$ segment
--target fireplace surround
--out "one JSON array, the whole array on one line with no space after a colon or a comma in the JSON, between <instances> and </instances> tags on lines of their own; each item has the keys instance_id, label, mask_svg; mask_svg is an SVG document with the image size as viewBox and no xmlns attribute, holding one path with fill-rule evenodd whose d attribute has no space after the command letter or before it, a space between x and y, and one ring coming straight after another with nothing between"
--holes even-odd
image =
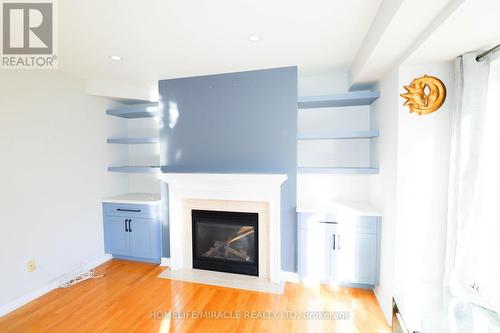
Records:
<instances>
[{"instance_id":1,"label":"fireplace surround","mask_svg":"<svg viewBox=\"0 0 500 333\"><path fill-rule=\"evenodd\" d=\"M163 173L158 176L162 181L168 184L168 206L166 212L169 218L170 262L170 270L181 275L193 275L192 234L192 210L207 210L258 213L259 217L258 222L258 276L240 276L250 278L256 278L276 284L281 283L281 239L280 234L281 214L281 186L287 179L287 174L225 174L203 173Z\"/></svg>"}]
</instances>

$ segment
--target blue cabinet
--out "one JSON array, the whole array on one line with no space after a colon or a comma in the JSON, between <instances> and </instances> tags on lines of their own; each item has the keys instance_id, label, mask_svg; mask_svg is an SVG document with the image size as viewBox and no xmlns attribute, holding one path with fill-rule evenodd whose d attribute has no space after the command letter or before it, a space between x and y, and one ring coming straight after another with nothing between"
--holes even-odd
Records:
<instances>
[{"instance_id":1,"label":"blue cabinet","mask_svg":"<svg viewBox=\"0 0 500 333\"><path fill-rule=\"evenodd\" d=\"M328 227L329 226L318 223L308 225L307 228L299 229L299 242L298 246L299 256L299 276L305 278L313 278L322 281L327 281L331 279L332 270L331 268L333 259L330 255L330 249L332 249L332 238L333 233L327 231ZM299 215L299 224L301 217L303 220L303 217Z\"/></svg>"},{"instance_id":2,"label":"blue cabinet","mask_svg":"<svg viewBox=\"0 0 500 333\"><path fill-rule=\"evenodd\" d=\"M106 253L109 253L117 255L129 255L129 235L126 229L127 227L128 220L124 218L120 217L108 216L104 216L104 227L105 247Z\"/></svg>"},{"instance_id":3,"label":"blue cabinet","mask_svg":"<svg viewBox=\"0 0 500 333\"><path fill-rule=\"evenodd\" d=\"M159 263L161 258L161 226L159 218L159 204L127 204L103 203L104 229L105 251L118 258Z\"/></svg>"},{"instance_id":4,"label":"blue cabinet","mask_svg":"<svg viewBox=\"0 0 500 333\"><path fill-rule=\"evenodd\" d=\"M377 272L378 274L377 265L377 236L374 234L359 233L354 240L354 253L353 257L354 261L354 280L353 282L362 284L373 285L377 283L378 279Z\"/></svg>"},{"instance_id":5,"label":"blue cabinet","mask_svg":"<svg viewBox=\"0 0 500 333\"><path fill-rule=\"evenodd\" d=\"M379 268L379 217L352 217L347 220L338 219L334 214L299 213L299 274L302 279L314 280L327 283L332 282L358 287L371 288L378 284Z\"/></svg>"}]
</instances>

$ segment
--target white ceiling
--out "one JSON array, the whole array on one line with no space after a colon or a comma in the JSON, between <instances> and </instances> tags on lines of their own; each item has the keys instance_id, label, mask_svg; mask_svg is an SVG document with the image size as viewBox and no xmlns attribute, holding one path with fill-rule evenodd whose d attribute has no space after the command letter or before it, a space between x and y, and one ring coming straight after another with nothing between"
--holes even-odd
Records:
<instances>
[{"instance_id":1,"label":"white ceiling","mask_svg":"<svg viewBox=\"0 0 500 333\"><path fill-rule=\"evenodd\" d=\"M293 65L297 65L302 76L329 72L347 72L375 16L381 0L311 0L307 1L291 0L150 0L146 1L128 0L114 1L108 0L58 1L59 68L90 80L103 80L135 83L140 82L151 82L160 79ZM248 38L252 34L261 35L261 42L250 42ZM109 59L110 54L122 56L122 61L117 62Z\"/></svg>"},{"instance_id":2,"label":"white ceiling","mask_svg":"<svg viewBox=\"0 0 500 333\"><path fill-rule=\"evenodd\" d=\"M406 60L409 63L424 63L450 61L462 54L473 51L487 49L495 45L500 44L500 0L466 0L438 27L430 35Z\"/></svg>"}]
</instances>

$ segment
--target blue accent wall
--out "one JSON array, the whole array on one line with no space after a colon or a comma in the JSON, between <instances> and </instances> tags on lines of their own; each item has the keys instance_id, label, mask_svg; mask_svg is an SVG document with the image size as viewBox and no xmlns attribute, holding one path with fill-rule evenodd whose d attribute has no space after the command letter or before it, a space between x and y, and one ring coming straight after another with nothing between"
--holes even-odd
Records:
<instances>
[{"instance_id":1,"label":"blue accent wall","mask_svg":"<svg viewBox=\"0 0 500 333\"><path fill-rule=\"evenodd\" d=\"M159 82L160 101L163 106L163 120L160 132L162 172L238 173L286 173L289 179L282 185L282 210L281 233L282 269L296 272L297 262L296 180L297 166L297 67L292 67L163 80Z\"/></svg>"}]
</instances>

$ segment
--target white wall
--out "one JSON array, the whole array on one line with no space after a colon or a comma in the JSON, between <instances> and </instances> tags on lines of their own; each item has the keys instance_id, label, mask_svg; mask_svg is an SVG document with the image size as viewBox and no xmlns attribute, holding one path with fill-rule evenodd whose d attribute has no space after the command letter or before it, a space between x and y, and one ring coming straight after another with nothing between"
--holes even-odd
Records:
<instances>
[{"instance_id":1,"label":"white wall","mask_svg":"<svg viewBox=\"0 0 500 333\"><path fill-rule=\"evenodd\" d=\"M399 100L399 75L397 67L387 75L378 85L378 89L381 95L379 99L372 104L372 122L374 127L379 129L380 137L373 140L372 153L372 164L379 167L380 173L371 177L370 196L370 203L382 212L381 231L381 251L380 274L380 283L375 289L375 294L389 323L392 316L392 301L394 278L394 259L396 216L397 178L398 123L400 98Z\"/></svg>"},{"instance_id":2,"label":"white wall","mask_svg":"<svg viewBox=\"0 0 500 333\"><path fill-rule=\"evenodd\" d=\"M20 297L38 290L51 281L88 263L104 256L101 199L106 196L128 192L128 179L126 175L107 173L107 166L110 161L127 163L126 148L110 147L105 143L108 136L124 136L127 130L118 119L105 116L105 110L110 104L110 100L86 95L85 82L54 71L27 71L3 71L0 77L0 148L1 154L0 175L0 204L2 212L0 239L0 310ZM26 270L28 259L35 259L38 270L30 273Z\"/></svg>"},{"instance_id":3,"label":"white wall","mask_svg":"<svg viewBox=\"0 0 500 333\"><path fill-rule=\"evenodd\" d=\"M299 174L297 180L298 206L304 207L306 206L317 207L323 202L335 200L365 202L369 200L370 175L331 175ZM370 163L370 140L347 140L337 141L329 140L315 141L298 141L298 166L342 166L367 167ZM299 133L314 132L345 131L361 131L370 129L370 108L365 106L359 107L332 108L299 110L298 121ZM346 74L299 77L299 96L323 95L348 92L348 78Z\"/></svg>"},{"instance_id":4,"label":"white wall","mask_svg":"<svg viewBox=\"0 0 500 333\"><path fill-rule=\"evenodd\" d=\"M451 124L451 110L453 98L453 69L450 63L439 64L403 65L389 73L378 85L382 97L372 105L372 122L374 127L378 127L381 134L380 138L373 140L372 153L372 163L379 166L380 174L371 177L370 202L383 212L382 227L380 285L376 287L375 292L386 318L390 321L393 295L414 291L417 282L440 282L444 266L444 260L448 173L450 150ZM425 74L434 75L442 79L448 89L448 97L443 107L433 114L421 116L409 113L407 107L402 106L404 101L398 94L405 92L403 86L408 84L415 78Z\"/></svg>"},{"instance_id":5,"label":"white wall","mask_svg":"<svg viewBox=\"0 0 500 333\"><path fill-rule=\"evenodd\" d=\"M398 184L396 250L395 283L395 294L413 293L416 285L423 283L441 283L443 277L446 236L447 204L451 131L451 119L454 96L453 87L453 63L439 63L438 64L404 65L400 67L399 86L407 85L415 78L426 74L435 76L441 79L447 88L447 98L443 106L432 114L421 116L409 113L406 107L399 106Z\"/></svg>"}]
</instances>

